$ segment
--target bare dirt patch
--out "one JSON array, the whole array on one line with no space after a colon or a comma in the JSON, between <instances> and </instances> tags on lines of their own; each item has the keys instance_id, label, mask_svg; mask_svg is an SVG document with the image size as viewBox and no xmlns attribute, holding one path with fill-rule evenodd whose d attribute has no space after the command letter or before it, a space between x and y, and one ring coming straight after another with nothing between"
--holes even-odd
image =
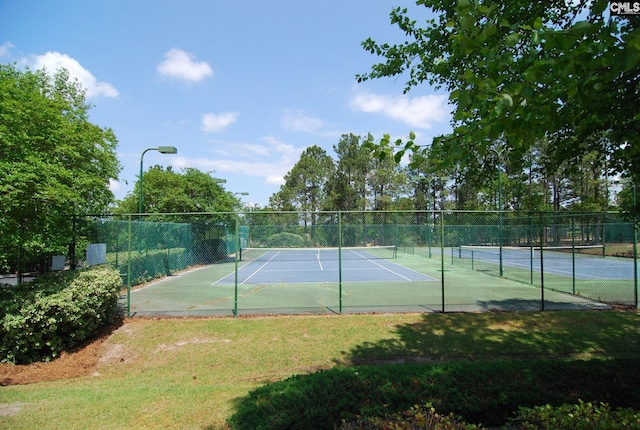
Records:
<instances>
[{"instance_id":1,"label":"bare dirt patch","mask_svg":"<svg viewBox=\"0 0 640 430\"><path fill-rule=\"evenodd\" d=\"M111 333L123 324L123 320L119 318L112 324L104 328L98 335L69 351L63 351L58 358L50 362L41 362L24 365L17 365L6 363L0 363L0 386L32 384L33 383L66 379L92 374L98 364L100 349Z\"/></svg>"}]
</instances>

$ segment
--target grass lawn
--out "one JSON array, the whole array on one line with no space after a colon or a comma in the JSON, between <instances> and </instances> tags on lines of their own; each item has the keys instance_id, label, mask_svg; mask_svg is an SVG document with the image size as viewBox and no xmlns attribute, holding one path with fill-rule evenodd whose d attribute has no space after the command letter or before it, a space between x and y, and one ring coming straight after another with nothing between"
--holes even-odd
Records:
<instances>
[{"instance_id":1,"label":"grass lawn","mask_svg":"<svg viewBox=\"0 0 640 430\"><path fill-rule=\"evenodd\" d=\"M637 312L599 311L593 312L497 313L465 314L404 314L191 319L128 319L100 346L98 364L79 377L48 382L0 387L0 429L82 429L91 428L110 429L225 428L226 420L233 415L253 391L296 375L308 375L320 370L372 372L371 368L388 369L411 366L418 373L444 363L455 363L461 374L474 363L514 363L553 362L598 363L614 362L618 359L627 366L640 358L640 316ZM619 382L611 381L611 387L601 387L606 392ZM418 404L433 399L414 399Z\"/></svg>"}]
</instances>

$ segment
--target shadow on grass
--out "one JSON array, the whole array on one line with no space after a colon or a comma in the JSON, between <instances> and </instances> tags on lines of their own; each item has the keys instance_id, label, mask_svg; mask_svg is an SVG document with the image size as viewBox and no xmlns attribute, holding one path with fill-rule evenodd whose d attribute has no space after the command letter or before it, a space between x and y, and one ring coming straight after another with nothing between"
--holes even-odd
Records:
<instances>
[{"instance_id":1,"label":"shadow on grass","mask_svg":"<svg viewBox=\"0 0 640 430\"><path fill-rule=\"evenodd\" d=\"M307 375L299 375L260 387L236 402L236 412L228 422L235 429L332 429L344 420L405 410L414 405L431 402L439 413L453 412L467 421L493 426L502 425L521 406L572 403L582 400L608 403L615 407L640 407L639 315L634 312L547 312L535 313L425 314L416 323L398 325L389 338L358 345L345 352L337 367Z\"/></svg>"},{"instance_id":2,"label":"shadow on grass","mask_svg":"<svg viewBox=\"0 0 640 430\"><path fill-rule=\"evenodd\" d=\"M365 364L397 360L420 361L439 361L457 359L478 359L547 358L638 357L640 353L640 316L634 312L614 312L588 311L584 312L546 312L530 313L494 312L471 314L425 314L418 323L397 326L393 337L376 343L365 342L343 353L352 364Z\"/></svg>"}]
</instances>

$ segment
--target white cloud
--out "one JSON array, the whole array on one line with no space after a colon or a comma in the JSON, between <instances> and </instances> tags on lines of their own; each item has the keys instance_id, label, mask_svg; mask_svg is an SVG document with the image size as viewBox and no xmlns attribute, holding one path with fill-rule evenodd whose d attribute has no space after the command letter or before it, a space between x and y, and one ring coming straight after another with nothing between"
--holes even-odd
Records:
<instances>
[{"instance_id":1,"label":"white cloud","mask_svg":"<svg viewBox=\"0 0 640 430\"><path fill-rule=\"evenodd\" d=\"M198 82L213 75L213 70L207 62L201 61L195 61L194 55L182 50L173 47L172 49L164 53L165 60L158 64L157 71L160 75L188 82Z\"/></svg>"},{"instance_id":2,"label":"white cloud","mask_svg":"<svg viewBox=\"0 0 640 430\"><path fill-rule=\"evenodd\" d=\"M265 183L271 185L280 185L284 183L284 177L298 160L300 155L304 149L286 143L273 136L267 136L261 139L266 144L245 144L219 143L223 146L232 146L238 149L234 154L244 156L245 160L218 157L214 158L197 158L184 161L191 167L195 167L205 171L213 170L219 174L228 173L241 174L246 176L263 178ZM258 155L259 161L253 161Z\"/></svg>"},{"instance_id":3,"label":"white cloud","mask_svg":"<svg viewBox=\"0 0 640 430\"><path fill-rule=\"evenodd\" d=\"M93 74L86 69L76 60L68 55L57 52L48 52L43 55L34 56L31 62L32 66L37 69L46 68L47 71L54 72L61 68L67 69L71 77L77 79L86 91L86 97L90 98L102 96L115 98L119 95L118 90L112 85L108 83L99 81Z\"/></svg>"},{"instance_id":4,"label":"white cloud","mask_svg":"<svg viewBox=\"0 0 640 430\"><path fill-rule=\"evenodd\" d=\"M292 111L286 110L281 119L281 126L288 131L300 131L310 133L320 128L324 124L321 120L310 116L298 111Z\"/></svg>"},{"instance_id":5,"label":"white cloud","mask_svg":"<svg viewBox=\"0 0 640 430\"><path fill-rule=\"evenodd\" d=\"M286 181L285 180L283 176L268 176L265 181L267 184L272 185L284 185Z\"/></svg>"},{"instance_id":6,"label":"white cloud","mask_svg":"<svg viewBox=\"0 0 640 430\"><path fill-rule=\"evenodd\" d=\"M239 145L234 145L234 149L249 157L257 157L261 158L264 157L268 157L270 154L269 148L263 145L249 144L237 144Z\"/></svg>"},{"instance_id":7,"label":"white cloud","mask_svg":"<svg viewBox=\"0 0 640 430\"><path fill-rule=\"evenodd\" d=\"M225 112L220 114L208 113L203 115L201 123L201 129L206 132L217 132L221 131L225 129L235 122L236 122L239 116L239 112Z\"/></svg>"},{"instance_id":8,"label":"white cloud","mask_svg":"<svg viewBox=\"0 0 640 430\"><path fill-rule=\"evenodd\" d=\"M3 43L5 44L0 45L0 58L9 57L10 55L10 50L15 47L12 43L8 42Z\"/></svg>"},{"instance_id":9,"label":"white cloud","mask_svg":"<svg viewBox=\"0 0 640 430\"><path fill-rule=\"evenodd\" d=\"M123 189L122 184L122 183L116 180L112 179L110 179L109 182L109 188L114 194L115 195L119 194L122 190Z\"/></svg>"},{"instance_id":10,"label":"white cloud","mask_svg":"<svg viewBox=\"0 0 640 430\"><path fill-rule=\"evenodd\" d=\"M448 97L445 95L430 95L411 98L404 96L395 96L369 93L358 91L353 94L350 101L350 106L353 110L371 113L380 113L387 117L401 121L413 127L420 128L430 128L435 123L443 122L449 118L450 109L447 105Z\"/></svg>"}]
</instances>

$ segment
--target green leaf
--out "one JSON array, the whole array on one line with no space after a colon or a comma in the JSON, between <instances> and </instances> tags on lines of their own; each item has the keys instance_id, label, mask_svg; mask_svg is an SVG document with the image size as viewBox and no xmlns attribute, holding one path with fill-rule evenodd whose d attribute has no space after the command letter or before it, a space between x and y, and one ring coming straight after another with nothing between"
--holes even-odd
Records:
<instances>
[{"instance_id":1,"label":"green leaf","mask_svg":"<svg viewBox=\"0 0 640 430\"><path fill-rule=\"evenodd\" d=\"M537 17L534 22L533 25L533 29L535 30L539 30L543 28L543 22L542 17Z\"/></svg>"},{"instance_id":2,"label":"green leaf","mask_svg":"<svg viewBox=\"0 0 640 430\"><path fill-rule=\"evenodd\" d=\"M510 33L505 39L505 45L508 47L512 47L516 45L518 43L519 39L519 34L517 33Z\"/></svg>"},{"instance_id":3,"label":"green leaf","mask_svg":"<svg viewBox=\"0 0 640 430\"><path fill-rule=\"evenodd\" d=\"M502 104L506 106L511 107L513 106L513 99L511 95L506 93L504 93L500 95Z\"/></svg>"},{"instance_id":4,"label":"green leaf","mask_svg":"<svg viewBox=\"0 0 640 430\"><path fill-rule=\"evenodd\" d=\"M404 155L406 151L402 150L395 153L394 157L394 161L397 163L399 163Z\"/></svg>"},{"instance_id":5,"label":"green leaf","mask_svg":"<svg viewBox=\"0 0 640 430\"><path fill-rule=\"evenodd\" d=\"M534 45L538 45L541 44L542 40L542 30L537 30L539 31L534 31L532 34L532 42Z\"/></svg>"},{"instance_id":6,"label":"green leaf","mask_svg":"<svg viewBox=\"0 0 640 430\"><path fill-rule=\"evenodd\" d=\"M593 4L591 11L591 15L594 16L600 15L608 8L610 1L608 0L595 0Z\"/></svg>"},{"instance_id":7,"label":"green leaf","mask_svg":"<svg viewBox=\"0 0 640 430\"><path fill-rule=\"evenodd\" d=\"M577 33L583 35L594 31L596 27L595 24L593 24L587 21L579 21L569 28L568 32Z\"/></svg>"}]
</instances>

